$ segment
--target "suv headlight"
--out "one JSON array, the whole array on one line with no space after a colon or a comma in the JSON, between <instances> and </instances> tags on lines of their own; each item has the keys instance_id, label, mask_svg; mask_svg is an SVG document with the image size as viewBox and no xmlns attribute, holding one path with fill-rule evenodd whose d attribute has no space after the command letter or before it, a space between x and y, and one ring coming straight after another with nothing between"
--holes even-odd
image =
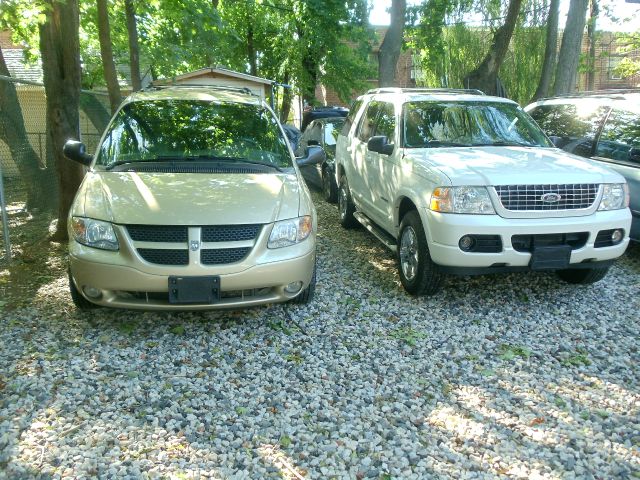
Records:
<instances>
[{"instance_id":1,"label":"suv headlight","mask_svg":"<svg viewBox=\"0 0 640 480\"><path fill-rule=\"evenodd\" d=\"M603 211L627 208L629 205L629 194L628 185L626 184L603 184L603 193L598 210Z\"/></svg>"},{"instance_id":2,"label":"suv headlight","mask_svg":"<svg viewBox=\"0 0 640 480\"><path fill-rule=\"evenodd\" d=\"M463 187L443 187L435 188L431 195L430 210L445 213L474 214L495 214L495 210L493 206L486 187L461 186Z\"/></svg>"},{"instance_id":3,"label":"suv headlight","mask_svg":"<svg viewBox=\"0 0 640 480\"><path fill-rule=\"evenodd\" d=\"M306 239L310 234L312 230L312 220L311 216L303 216L301 217L275 222L268 241L268 248L273 249L280 248L296 244Z\"/></svg>"},{"instance_id":4,"label":"suv headlight","mask_svg":"<svg viewBox=\"0 0 640 480\"><path fill-rule=\"evenodd\" d=\"M71 225L74 239L79 243L91 247L107 250L115 251L119 249L119 244L115 232L111 223L90 218L76 217L72 217Z\"/></svg>"}]
</instances>

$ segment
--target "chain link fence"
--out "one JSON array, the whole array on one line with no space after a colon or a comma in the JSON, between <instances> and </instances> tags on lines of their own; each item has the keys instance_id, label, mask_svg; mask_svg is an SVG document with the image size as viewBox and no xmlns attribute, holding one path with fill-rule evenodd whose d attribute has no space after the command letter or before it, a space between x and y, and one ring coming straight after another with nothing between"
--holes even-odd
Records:
<instances>
[{"instance_id":1,"label":"chain link fence","mask_svg":"<svg viewBox=\"0 0 640 480\"><path fill-rule=\"evenodd\" d=\"M22 252L25 246L47 237L50 232L50 225L57 215L57 179L52 151L49 145L46 111L46 98L43 85L35 82L0 76L0 224L0 262L5 264ZM82 91L80 101L80 126L81 138L90 153L95 150L101 134L110 117L108 96L103 92Z\"/></svg>"}]
</instances>

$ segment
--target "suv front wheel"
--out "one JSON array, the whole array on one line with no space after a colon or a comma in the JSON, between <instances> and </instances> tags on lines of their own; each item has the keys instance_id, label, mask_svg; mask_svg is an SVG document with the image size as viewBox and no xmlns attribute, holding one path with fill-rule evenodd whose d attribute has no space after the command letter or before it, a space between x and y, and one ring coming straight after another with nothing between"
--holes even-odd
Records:
<instances>
[{"instance_id":1,"label":"suv front wheel","mask_svg":"<svg viewBox=\"0 0 640 480\"><path fill-rule=\"evenodd\" d=\"M442 288L444 281L444 275L430 257L426 236L418 212L414 210L405 215L401 223L397 253L400 279L403 286L407 292L413 295L434 295Z\"/></svg>"},{"instance_id":2,"label":"suv front wheel","mask_svg":"<svg viewBox=\"0 0 640 480\"><path fill-rule=\"evenodd\" d=\"M609 267L601 267L599 268L567 269L557 271L558 276L567 283L576 284L591 284L602 280L607 274L609 270Z\"/></svg>"},{"instance_id":3,"label":"suv front wheel","mask_svg":"<svg viewBox=\"0 0 640 480\"><path fill-rule=\"evenodd\" d=\"M355 227L358 223L353 214L355 213L355 206L351 198L348 183L345 175L342 175L340 179L340 184L338 194L338 206L340 222L343 227L349 229Z\"/></svg>"}]
</instances>

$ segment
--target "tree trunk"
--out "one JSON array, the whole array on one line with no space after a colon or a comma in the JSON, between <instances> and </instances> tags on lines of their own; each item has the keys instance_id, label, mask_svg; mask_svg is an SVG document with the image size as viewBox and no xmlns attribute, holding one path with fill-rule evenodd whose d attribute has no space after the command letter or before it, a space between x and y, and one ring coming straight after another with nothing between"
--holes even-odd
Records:
<instances>
[{"instance_id":1,"label":"tree trunk","mask_svg":"<svg viewBox=\"0 0 640 480\"><path fill-rule=\"evenodd\" d=\"M113 56L109 22L107 0L97 0L98 23L99 39L102 63L111 105L111 114L115 113L122 100Z\"/></svg>"},{"instance_id":2,"label":"tree trunk","mask_svg":"<svg viewBox=\"0 0 640 480\"><path fill-rule=\"evenodd\" d=\"M84 91L81 92L79 100L81 109L89 119L99 134L101 134L105 129L110 119L110 115L102 103L92 94Z\"/></svg>"},{"instance_id":3,"label":"tree trunk","mask_svg":"<svg viewBox=\"0 0 640 480\"><path fill-rule=\"evenodd\" d=\"M58 221L52 240L63 241L68 239L67 228L67 217L69 209L84 173L80 165L65 158L62 153L63 145L67 139L79 138L79 100L80 88L79 21L78 0L68 0L61 2L54 0L45 0L46 20L39 28L40 38L40 46L47 107L48 140L53 154L59 188Z\"/></svg>"},{"instance_id":4,"label":"tree trunk","mask_svg":"<svg viewBox=\"0 0 640 480\"><path fill-rule=\"evenodd\" d=\"M548 95L551 84L554 69L556 64L557 52L558 21L559 19L559 6L560 0L551 0L547 21L546 42L545 51L541 75L538 86L532 100L532 102Z\"/></svg>"},{"instance_id":5,"label":"tree trunk","mask_svg":"<svg viewBox=\"0 0 640 480\"><path fill-rule=\"evenodd\" d=\"M392 0L391 11L391 21L380 48L378 56L379 60L378 82L380 87L391 86L396 86L396 68L402 45L404 29L406 8L406 0Z\"/></svg>"},{"instance_id":6,"label":"tree trunk","mask_svg":"<svg viewBox=\"0 0 640 480\"><path fill-rule=\"evenodd\" d=\"M491 95L496 95L498 92L498 73L508 49L520 10L522 0L510 0L506 17L505 22L501 27L496 30L490 49L480 65L467 76L464 80L464 86L467 88L475 88Z\"/></svg>"},{"instance_id":7,"label":"tree trunk","mask_svg":"<svg viewBox=\"0 0 640 480\"><path fill-rule=\"evenodd\" d=\"M283 88L283 95L282 104L280 112L280 120L282 123L286 123L288 119L292 104L292 88ZM290 80L290 75L288 71L285 71L283 79L283 83L288 85Z\"/></svg>"},{"instance_id":8,"label":"tree trunk","mask_svg":"<svg viewBox=\"0 0 640 480\"><path fill-rule=\"evenodd\" d=\"M583 34L586 21L586 16L589 0L571 0L566 25L564 31L556 69L554 89L554 95L559 95L574 92L576 87L576 80Z\"/></svg>"},{"instance_id":9,"label":"tree trunk","mask_svg":"<svg viewBox=\"0 0 640 480\"><path fill-rule=\"evenodd\" d=\"M139 49L137 27L134 0L125 0L125 11L128 35L128 39L130 63L132 90L136 91L140 90L142 86L141 82L139 58Z\"/></svg>"},{"instance_id":10,"label":"tree trunk","mask_svg":"<svg viewBox=\"0 0 640 480\"><path fill-rule=\"evenodd\" d=\"M249 24L247 34L247 51L250 69L250 74L257 77L257 61L254 40L254 34L253 27ZM249 23L251 24L251 19L249 19Z\"/></svg>"},{"instance_id":11,"label":"tree trunk","mask_svg":"<svg viewBox=\"0 0 640 480\"><path fill-rule=\"evenodd\" d=\"M30 144L25 127L21 108L14 83L7 81L0 81L0 140L4 142L9 149L11 156L17 167L21 178L27 190L26 209L30 210L36 208L50 208L53 189L48 180L52 177L40 168L40 159ZM0 75L10 76L1 49L0 50ZM45 163L46 159L41 159Z\"/></svg>"},{"instance_id":12,"label":"tree trunk","mask_svg":"<svg viewBox=\"0 0 640 480\"><path fill-rule=\"evenodd\" d=\"M589 47L587 79L587 84L586 89L591 92L595 87L595 72L596 50L596 24L599 11L597 0L591 0L591 9L590 18L587 27Z\"/></svg>"}]
</instances>

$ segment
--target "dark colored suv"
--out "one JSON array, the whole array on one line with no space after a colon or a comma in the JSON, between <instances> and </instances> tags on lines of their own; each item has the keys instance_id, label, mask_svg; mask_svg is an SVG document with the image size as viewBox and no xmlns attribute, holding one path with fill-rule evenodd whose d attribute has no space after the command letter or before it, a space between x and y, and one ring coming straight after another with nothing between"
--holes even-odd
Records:
<instances>
[{"instance_id":1,"label":"dark colored suv","mask_svg":"<svg viewBox=\"0 0 640 480\"><path fill-rule=\"evenodd\" d=\"M630 207L633 218L630 235L632 240L640 243L640 90L633 91L606 91L543 99L524 108L547 134L557 147L574 154L601 162L624 176L629 186L630 196Z\"/></svg>"}]
</instances>

